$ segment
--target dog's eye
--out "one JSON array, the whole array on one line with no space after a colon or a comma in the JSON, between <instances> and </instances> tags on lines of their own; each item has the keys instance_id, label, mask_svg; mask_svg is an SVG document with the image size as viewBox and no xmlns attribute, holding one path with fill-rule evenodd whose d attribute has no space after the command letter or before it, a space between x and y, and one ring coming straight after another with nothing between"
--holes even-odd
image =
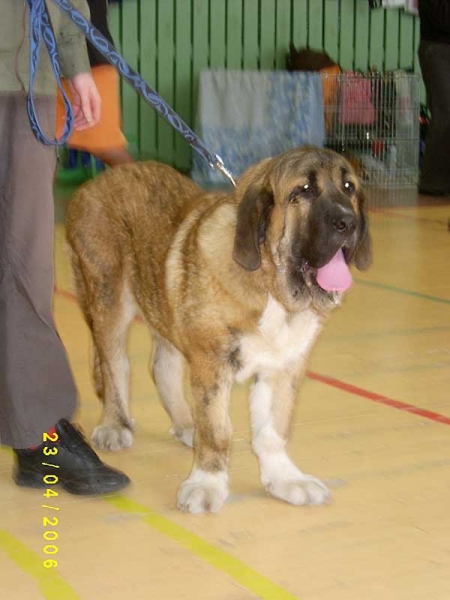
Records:
<instances>
[{"instance_id":1,"label":"dog's eye","mask_svg":"<svg viewBox=\"0 0 450 600\"><path fill-rule=\"evenodd\" d=\"M353 183L350 181L345 181L344 184L344 188L347 193L351 194L355 191L355 187Z\"/></svg>"},{"instance_id":2,"label":"dog's eye","mask_svg":"<svg viewBox=\"0 0 450 600\"><path fill-rule=\"evenodd\" d=\"M300 198L310 198L315 194L314 188L311 184L307 183L294 189L291 193L289 197L289 202L294 204L299 202Z\"/></svg>"},{"instance_id":3,"label":"dog's eye","mask_svg":"<svg viewBox=\"0 0 450 600\"><path fill-rule=\"evenodd\" d=\"M314 196L315 196L317 192L317 187L309 183L307 183L300 187L300 194L303 198L310 199Z\"/></svg>"}]
</instances>

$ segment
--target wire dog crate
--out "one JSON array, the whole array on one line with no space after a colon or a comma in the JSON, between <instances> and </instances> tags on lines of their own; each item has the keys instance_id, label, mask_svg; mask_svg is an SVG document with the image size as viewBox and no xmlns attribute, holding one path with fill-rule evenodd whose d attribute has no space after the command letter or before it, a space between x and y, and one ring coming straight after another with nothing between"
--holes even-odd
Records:
<instances>
[{"instance_id":1,"label":"wire dog crate","mask_svg":"<svg viewBox=\"0 0 450 600\"><path fill-rule=\"evenodd\" d=\"M326 134L326 146L345 155L357 170L358 174L365 185L383 188L408 188L417 186L419 165L420 123L420 81L418 75L399 71L384 74L375 73L365 74L349 72L337 75L323 74Z\"/></svg>"}]
</instances>

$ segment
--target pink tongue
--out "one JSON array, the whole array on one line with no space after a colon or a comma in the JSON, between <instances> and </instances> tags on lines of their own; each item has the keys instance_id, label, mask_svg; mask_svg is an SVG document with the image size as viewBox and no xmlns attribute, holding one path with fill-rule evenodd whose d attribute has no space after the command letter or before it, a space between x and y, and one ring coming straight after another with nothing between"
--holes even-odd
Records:
<instances>
[{"instance_id":1,"label":"pink tongue","mask_svg":"<svg viewBox=\"0 0 450 600\"><path fill-rule=\"evenodd\" d=\"M352 282L352 276L345 260L342 249L339 249L335 256L331 260L329 263L318 269L316 278L317 282L321 288L327 291L344 291L348 289Z\"/></svg>"}]
</instances>

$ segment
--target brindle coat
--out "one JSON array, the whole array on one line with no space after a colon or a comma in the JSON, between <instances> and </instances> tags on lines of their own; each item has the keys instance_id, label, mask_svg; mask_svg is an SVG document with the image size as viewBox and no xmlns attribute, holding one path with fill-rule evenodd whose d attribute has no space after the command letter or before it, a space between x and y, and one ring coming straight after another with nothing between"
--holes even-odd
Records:
<instances>
[{"instance_id":1,"label":"brindle coat","mask_svg":"<svg viewBox=\"0 0 450 600\"><path fill-rule=\"evenodd\" d=\"M195 429L193 470L178 493L178 507L191 512L218 511L227 496L227 469L232 431L227 407L233 382L255 376L250 398L254 450L259 459L263 484L271 494L294 504L322 504L330 495L322 482L301 472L286 455L285 446L293 403L306 359L328 313L341 302L342 293L325 291L315 282L316 269L326 264L342 246L348 263L354 262L359 270L370 266L371 248L363 195L352 167L336 153L307 146L263 161L244 173L232 194L204 192L193 182L167 166L153 162L124 165L101 175L80 188L69 205L67 229L79 301L94 341L94 377L97 393L103 402L103 415L92 436L99 448L115 449L131 445L133 424L128 407L128 360L126 354L126 332L131 321L139 311L154 334L153 376L162 401L173 422L173 435L190 446ZM194 403L194 420L183 393L183 372L187 362Z\"/></svg>"}]
</instances>

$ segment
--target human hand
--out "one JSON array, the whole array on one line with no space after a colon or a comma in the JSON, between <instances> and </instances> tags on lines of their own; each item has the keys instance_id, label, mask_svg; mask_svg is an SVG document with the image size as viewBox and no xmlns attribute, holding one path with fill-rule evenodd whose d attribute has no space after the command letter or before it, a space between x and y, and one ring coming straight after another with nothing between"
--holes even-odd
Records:
<instances>
[{"instance_id":1,"label":"human hand","mask_svg":"<svg viewBox=\"0 0 450 600\"><path fill-rule=\"evenodd\" d=\"M91 73L81 73L71 78L68 82L72 97L71 102L74 114L74 128L79 131L90 128L99 122L101 113L101 99Z\"/></svg>"}]
</instances>

